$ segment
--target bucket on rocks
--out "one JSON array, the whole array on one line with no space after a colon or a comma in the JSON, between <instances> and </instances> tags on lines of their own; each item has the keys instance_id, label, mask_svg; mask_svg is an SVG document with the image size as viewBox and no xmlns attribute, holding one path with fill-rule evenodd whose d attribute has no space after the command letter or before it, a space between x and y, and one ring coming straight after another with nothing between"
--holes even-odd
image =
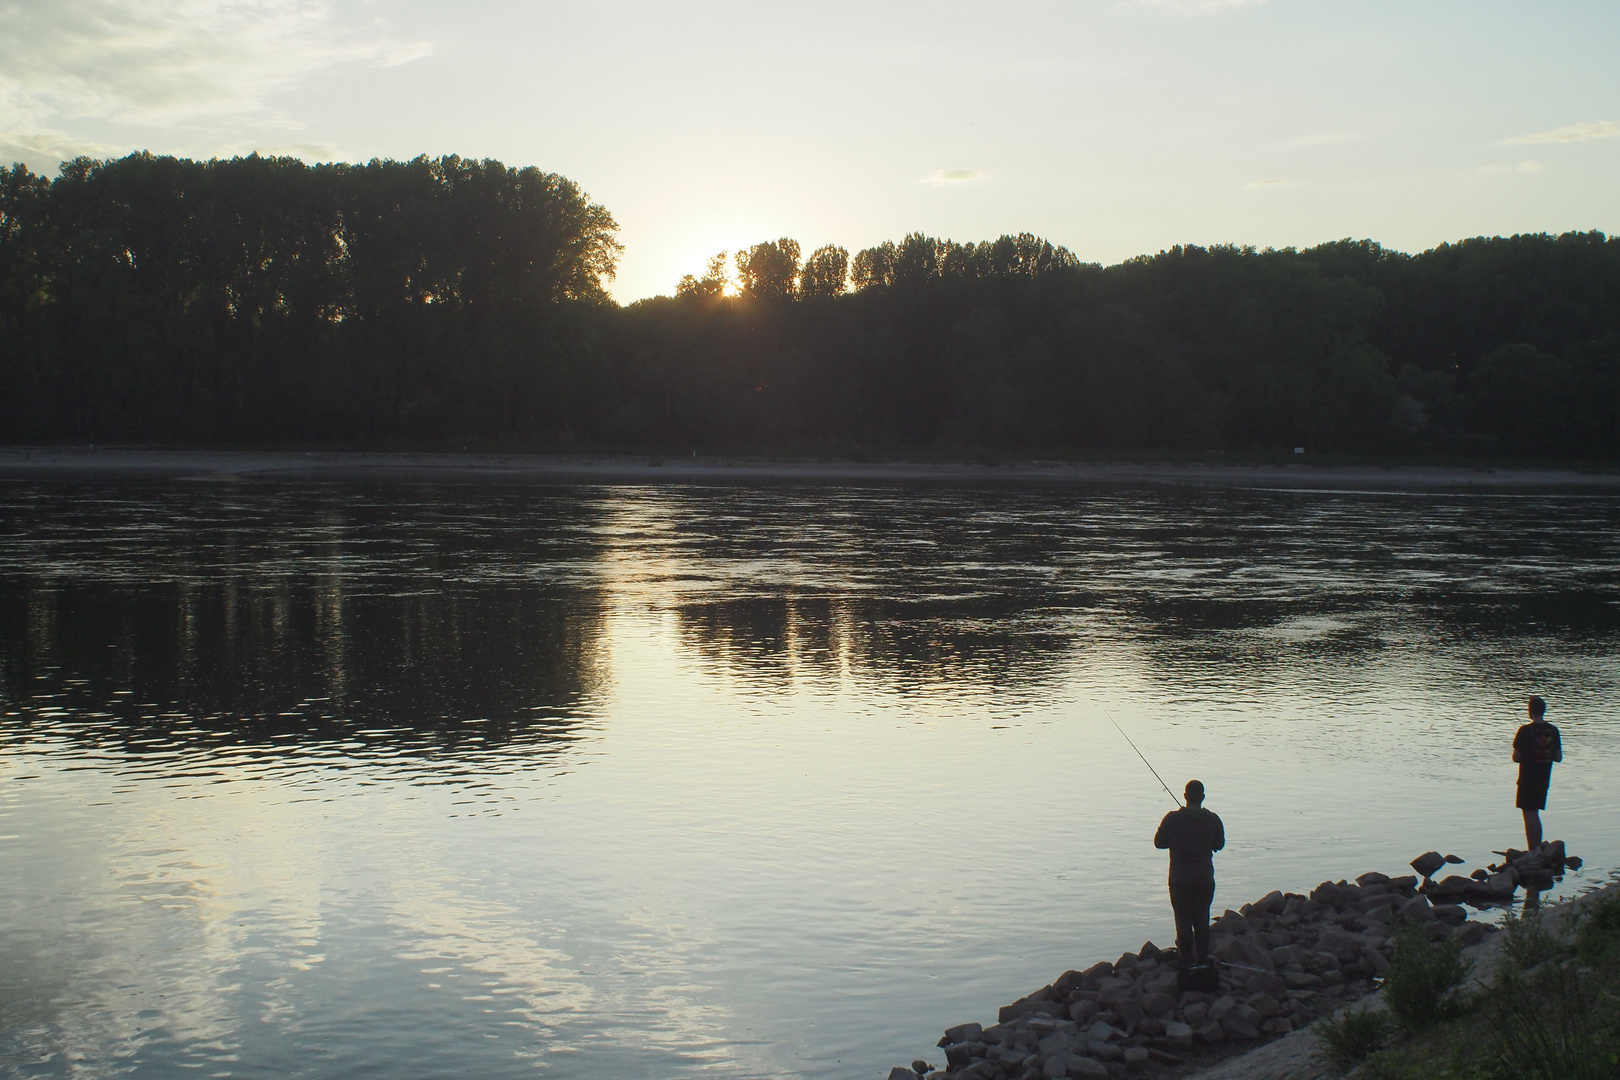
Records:
<instances>
[{"instance_id":1,"label":"bucket on rocks","mask_svg":"<svg viewBox=\"0 0 1620 1080\"><path fill-rule=\"evenodd\" d=\"M1196 991L1210 993L1218 992L1220 988L1220 968L1218 959L1199 962L1177 972L1177 984L1178 992Z\"/></svg>"}]
</instances>

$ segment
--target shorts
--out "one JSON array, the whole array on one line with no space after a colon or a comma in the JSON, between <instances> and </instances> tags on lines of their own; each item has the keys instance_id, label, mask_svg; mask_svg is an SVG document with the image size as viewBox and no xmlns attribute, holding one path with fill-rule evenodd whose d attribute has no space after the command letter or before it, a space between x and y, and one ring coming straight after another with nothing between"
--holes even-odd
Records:
<instances>
[{"instance_id":1,"label":"shorts","mask_svg":"<svg viewBox=\"0 0 1620 1080\"><path fill-rule=\"evenodd\" d=\"M1541 810L1545 808L1550 782L1550 769L1543 773L1521 774L1517 787L1516 807L1525 810Z\"/></svg>"}]
</instances>

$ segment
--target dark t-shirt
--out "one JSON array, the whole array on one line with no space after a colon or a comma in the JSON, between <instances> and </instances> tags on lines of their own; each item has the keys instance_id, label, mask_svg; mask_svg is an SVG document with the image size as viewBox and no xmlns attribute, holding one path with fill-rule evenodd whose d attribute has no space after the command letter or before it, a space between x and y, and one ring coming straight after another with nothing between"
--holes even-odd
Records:
<instances>
[{"instance_id":1,"label":"dark t-shirt","mask_svg":"<svg viewBox=\"0 0 1620 1080\"><path fill-rule=\"evenodd\" d=\"M1169 885L1215 885L1212 854L1224 847L1224 828L1220 818L1211 811L1202 808L1194 809L1184 807L1165 815L1155 837L1155 847L1170 851Z\"/></svg>"},{"instance_id":2,"label":"dark t-shirt","mask_svg":"<svg viewBox=\"0 0 1620 1080\"><path fill-rule=\"evenodd\" d=\"M1528 780L1542 782L1549 778L1553 762L1561 760L1561 740L1559 730L1550 723L1531 723L1520 726L1514 738L1513 749L1519 761L1521 782Z\"/></svg>"}]
</instances>

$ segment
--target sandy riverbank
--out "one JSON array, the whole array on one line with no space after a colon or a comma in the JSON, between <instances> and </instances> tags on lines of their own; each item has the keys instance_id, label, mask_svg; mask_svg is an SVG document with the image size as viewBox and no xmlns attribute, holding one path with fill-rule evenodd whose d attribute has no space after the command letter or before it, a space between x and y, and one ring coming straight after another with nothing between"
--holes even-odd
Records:
<instances>
[{"instance_id":1,"label":"sandy riverbank","mask_svg":"<svg viewBox=\"0 0 1620 1080\"><path fill-rule=\"evenodd\" d=\"M521 454L223 450L78 447L0 447L0 477L148 477L431 480L442 482L512 481L557 484L755 484L778 483L845 484L936 483L971 486L1011 483L1084 484L1174 484L1348 490L1620 490L1620 473L1415 466L1276 465L1018 461L999 463L915 461L786 460L740 457L663 457L655 455L525 455Z\"/></svg>"}]
</instances>

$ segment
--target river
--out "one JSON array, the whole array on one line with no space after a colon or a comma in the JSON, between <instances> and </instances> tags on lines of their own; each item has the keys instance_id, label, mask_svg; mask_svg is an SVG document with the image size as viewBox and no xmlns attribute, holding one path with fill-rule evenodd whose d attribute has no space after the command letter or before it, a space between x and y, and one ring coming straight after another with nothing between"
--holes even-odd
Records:
<instances>
[{"instance_id":1,"label":"river","mask_svg":"<svg viewBox=\"0 0 1620 1080\"><path fill-rule=\"evenodd\" d=\"M7 480L0 497L0 1072L18 1077L875 1077L930 1050L944 1025L985 1017L1065 970L1172 937L1154 828L1171 801L1114 721L1174 788L1196 775L1228 827L1215 908L1376 868L1393 873L1425 849L1457 852L1470 870L1522 837L1508 747L1529 693L1541 693L1565 741L1545 822L1588 862L1566 891L1620 867L1611 789L1620 772L1620 496L1574 492L1438 493L1112 485L595 485L178 478Z\"/></svg>"}]
</instances>

